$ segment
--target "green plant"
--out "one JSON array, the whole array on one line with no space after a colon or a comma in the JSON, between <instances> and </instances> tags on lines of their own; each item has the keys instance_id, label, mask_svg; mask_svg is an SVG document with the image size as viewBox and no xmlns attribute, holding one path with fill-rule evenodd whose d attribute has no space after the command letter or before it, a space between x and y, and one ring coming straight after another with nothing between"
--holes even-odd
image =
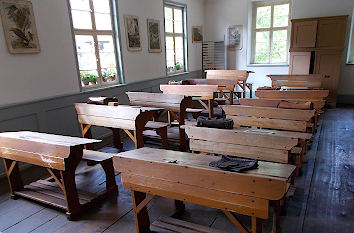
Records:
<instances>
[{"instance_id":1,"label":"green plant","mask_svg":"<svg viewBox=\"0 0 354 233\"><path fill-rule=\"evenodd\" d=\"M116 75L116 72L114 70L110 69L104 69L102 72L102 77L104 78Z\"/></svg>"}]
</instances>

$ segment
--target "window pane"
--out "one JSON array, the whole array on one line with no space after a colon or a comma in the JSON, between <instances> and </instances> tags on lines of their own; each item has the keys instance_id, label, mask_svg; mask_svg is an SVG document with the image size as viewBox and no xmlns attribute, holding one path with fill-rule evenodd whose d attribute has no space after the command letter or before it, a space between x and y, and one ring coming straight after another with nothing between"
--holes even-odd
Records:
<instances>
[{"instance_id":1,"label":"window pane","mask_svg":"<svg viewBox=\"0 0 354 233\"><path fill-rule=\"evenodd\" d=\"M77 35L75 36L76 42L77 52L79 67L80 70L90 70L97 69L96 58L94 47L94 43L93 38L92 36L81 35Z\"/></svg>"},{"instance_id":2,"label":"window pane","mask_svg":"<svg viewBox=\"0 0 354 233\"><path fill-rule=\"evenodd\" d=\"M105 69L107 68L101 70L102 74L102 81L106 83L112 82L117 80L117 70L114 68Z\"/></svg>"},{"instance_id":3,"label":"window pane","mask_svg":"<svg viewBox=\"0 0 354 233\"><path fill-rule=\"evenodd\" d=\"M274 12L273 27L284 27L288 26L289 4L285 4L281 5L275 5L274 8Z\"/></svg>"},{"instance_id":4,"label":"window pane","mask_svg":"<svg viewBox=\"0 0 354 233\"><path fill-rule=\"evenodd\" d=\"M165 31L168 32L172 33L173 31L173 21L171 20L165 20Z\"/></svg>"},{"instance_id":5,"label":"window pane","mask_svg":"<svg viewBox=\"0 0 354 233\"><path fill-rule=\"evenodd\" d=\"M174 44L173 37L166 37L166 49L169 50L174 50Z\"/></svg>"},{"instance_id":6,"label":"window pane","mask_svg":"<svg viewBox=\"0 0 354 233\"><path fill-rule=\"evenodd\" d=\"M100 52L113 52L115 51L114 47L113 38L111 35L99 35L97 36L98 40L98 48Z\"/></svg>"},{"instance_id":7,"label":"window pane","mask_svg":"<svg viewBox=\"0 0 354 233\"><path fill-rule=\"evenodd\" d=\"M89 0L70 0L71 9L85 10L90 11Z\"/></svg>"},{"instance_id":8,"label":"window pane","mask_svg":"<svg viewBox=\"0 0 354 233\"><path fill-rule=\"evenodd\" d=\"M258 63L269 63L269 31L265 31L267 32L258 32L256 33L255 58L255 62Z\"/></svg>"},{"instance_id":9,"label":"window pane","mask_svg":"<svg viewBox=\"0 0 354 233\"><path fill-rule=\"evenodd\" d=\"M110 53L104 52L105 53L100 53L100 63L102 68L105 68L116 67L115 59L115 55L114 53Z\"/></svg>"},{"instance_id":10,"label":"window pane","mask_svg":"<svg viewBox=\"0 0 354 233\"><path fill-rule=\"evenodd\" d=\"M175 21L179 21L182 22L182 10L180 9L174 9L174 19Z\"/></svg>"},{"instance_id":11,"label":"window pane","mask_svg":"<svg viewBox=\"0 0 354 233\"><path fill-rule=\"evenodd\" d=\"M178 62L183 69L183 49L176 49L176 64L178 64Z\"/></svg>"},{"instance_id":12,"label":"window pane","mask_svg":"<svg viewBox=\"0 0 354 233\"><path fill-rule=\"evenodd\" d=\"M175 37L176 49L183 49L183 38L181 37Z\"/></svg>"},{"instance_id":13,"label":"window pane","mask_svg":"<svg viewBox=\"0 0 354 233\"><path fill-rule=\"evenodd\" d=\"M274 31L273 34L272 53L272 63L276 63L285 62L287 61L287 30L280 30L278 31Z\"/></svg>"},{"instance_id":14,"label":"window pane","mask_svg":"<svg viewBox=\"0 0 354 233\"><path fill-rule=\"evenodd\" d=\"M106 13L110 13L110 9L109 0L93 0L94 10L95 12Z\"/></svg>"},{"instance_id":15,"label":"window pane","mask_svg":"<svg viewBox=\"0 0 354 233\"><path fill-rule=\"evenodd\" d=\"M165 19L168 20L173 20L172 15L172 9L167 7L165 7Z\"/></svg>"},{"instance_id":16,"label":"window pane","mask_svg":"<svg viewBox=\"0 0 354 233\"><path fill-rule=\"evenodd\" d=\"M263 7L259 7L257 8L256 21L256 28L269 28L271 23L271 6L267 6Z\"/></svg>"},{"instance_id":17,"label":"window pane","mask_svg":"<svg viewBox=\"0 0 354 233\"><path fill-rule=\"evenodd\" d=\"M112 30L111 19L111 18L110 14L107 14L95 13L95 17L96 27L97 30Z\"/></svg>"},{"instance_id":18,"label":"window pane","mask_svg":"<svg viewBox=\"0 0 354 233\"><path fill-rule=\"evenodd\" d=\"M73 27L77 29L92 29L91 14L90 12L80 11L72 10L72 13Z\"/></svg>"},{"instance_id":19,"label":"window pane","mask_svg":"<svg viewBox=\"0 0 354 233\"><path fill-rule=\"evenodd\" d=\"M177 22L179 21L176 22L175 20L174 25L174 32L177 33L183 33L183 29L182 22Z\"/></svg>"}]
</instances>

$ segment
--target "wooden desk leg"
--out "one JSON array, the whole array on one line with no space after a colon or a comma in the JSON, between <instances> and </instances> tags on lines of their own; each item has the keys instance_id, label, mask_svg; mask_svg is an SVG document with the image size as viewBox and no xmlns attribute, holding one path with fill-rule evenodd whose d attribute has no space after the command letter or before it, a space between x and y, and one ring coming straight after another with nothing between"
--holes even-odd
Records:
<instances>
[{"instance_id":1,"label":"wooden desk leg","mask_svg":"<svg viewBox=\"0 0 354 233\"><path fill-rule=\"evenodd\" d=\"M213 99L209 99L208 102L209 114L209 118L212 118L213 117L214 105L214 100Z\"/></svg>"},{"instance_id":2,"label":"wooden desk leg","mask_svg":"<svg viewBox=\"0 0 354 233\"><path fill-rule=\"evenodd\" d=\"M66 215L69 220L74 220L80 212L81 206L79 202L79 199L75 181L75 169L68 169L64 171L61 171L61 176L63 184L64 190L65 199L66 201L67 211Z\"/></svg>"},{"instance_id":3,"label":"wooden desk leg","mask_svg":"<svg viewBox=\"0 0 354 233\"><path fill-rule=\"evenodd\" d=\"M179 215L183 213L185 210L185 203L184 205L183 201L177 200L175 200L175 214Z\"/></svg>"},{"instance_id":4,"label":"wooden desk leg","mask_svg":"<svg viewBox=\"0 0 354 233\"><path fill-rule=\"evenodd\" d=\"M233 105L233 91L230 91L229 96L229 104L232 105Z\"/></svg>"},{"instance_id":5,"label":"wooden desk leg","mask_svg":"<svg viewBox=\"0 0 354 233\"><path fill-rule=\"evenodd\" d=\"M181 111L178 115L179 129L179 147L180 151L185 151L187 148L187 142L185 134L185 130L180 127L185 124L185 119L187 116L186 110L185 112L186 107L183 107Z\"/></svg>"},{"instance_id":6,"label":"wooden desk leg","mask_svg":"<svg viewBox=\"0 0 354 233\"><path fill-rule=\"evenodd\" d=\"M19 170L18 162L16 161L11 160L7 159L3 159L9 185L12 199L16 199L16 197L14 193L15 191L23 188L23 185L22 180L20 175Z\"/></svg>"},{"instance_id":7,"label":"wooden desk leg","mask_svg":"<svg viewBox=\"0 0 354 233\"><path fill-rule=\"evenodd\" d=\"M167 131L167 127L165 127L163 128L157 129L156 132L161 138L162 140L162 148L164 149L168 149L168 142Z\"/></svg>"},{"instance_id":8,"label":"wooden desk leg","mask_svg":"<svg viewBox=\"0 0 354 233\"><path fill-rule=\"evenodd\" d=\"M120 150L124 149L123 148L123 144L121 142L120 134L120 130L116 128L111 128L111 129L113 133L113 143L114 147Z\"/></svg>"},{"instance_id":9,"label":"wooden desk leg","mask_svg":"<svg viewBox=\"0 0 354 233\"><path fill-rule=\"evenodd\" d=\"M111 192L119 194L117 193L119 192L118 187L116 183L114 170L112 157L111 159L109 159L100 163L102 167L105 172L106 178L106 193Z\"/></svg>"},{"instance_id":10,"label":"wooden desk leg","mask_svg":"<svg viewBox=\"0 0 354 233\"><path fill-rule=\"evenodd\" d=\"M139 192L137 191L131 190L135 218L136 228L137 233L143 233L150 232L150 222L148 212L146 205L142 208L141 207L139 211L138 208L139 204L143 202L144 201L146 197L146 193Z\"/></svg>"},{"instance_id":11,"label":"wooden desk leg","mask_svg":"<svg viewBox=\"0 0 354 233\"><path fill-rule=\"evenodd\" d=\"M144 147L143 132L143 130L141 129L138 129L134 130L135 145L136 149Z\"/></svg>"},{"instance_id":12,"label":"wooden desk leg","mask_svg":"<svg viewBox=\"0 0 354 233\"><path fill-rule=\"evenodd\" d=\"M252 217L252 233L262 233L262 219L256 217ZM274 233L273 231L272 233Z\"/></svg>"},{"instance_id":13,"label":"wooden desk leg","mask_svg":"<svg viewBox=\"0 0 354 233\"><path fill-rule=\"evenodd\" d=\"M247 98L246 97L245 89L246 91L245 85L245 81L242 82L243 95L242 93L243 98Z\"/></svg>"},{"instance_id":14,"label":"wooden desk leg","mask_svg":"<svg viewBox=\"0 0 354 233\"><path fill-rule=\"evenodd\" d=\"M281 232L280 221L280 214L281 210L280 201L271 201L271 204L273 208L273 222L272 233L279 233Z\"/></svg>"}]
</instances>

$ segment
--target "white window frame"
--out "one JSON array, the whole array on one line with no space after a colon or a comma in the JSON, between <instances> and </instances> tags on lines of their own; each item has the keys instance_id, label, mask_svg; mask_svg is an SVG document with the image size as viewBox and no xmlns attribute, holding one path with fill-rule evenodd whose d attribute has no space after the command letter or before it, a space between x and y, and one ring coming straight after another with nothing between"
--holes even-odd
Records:
<instances>
[{"instance_id":1,"label":"white window frame","mask_svg":"<svg viewBox=\"0 0 354 233\"><path fill-rule=\"evenodd\" d=\"M354 4L353 6L352 17L351 21L351 25L349 37L348 49L347 56L347 64L350 65L354 65Z\"/></svg>"},{"instance_id":2,"label":"white window frame","mask_svg":"<svg viewBox=\"0 0 354 233\"><path fill-rule=\"evenodd\" d=\"M165 7L168 7L174 9L181 9L182 11L182 25L183 29L182 33L174 33L166 32L165 17L165 13L164 15L164 24L165 44L165 54L166 70L166 74L167 76L171 76L182 73L187 72L188 72L188 52L187 21L187 16L186 18L187 12L187 6L183 4L173 2L169 1L164 1L163 13L164 12L165 12ZM173 37L175 42L175 37L181 37L181 35L183 39L184 53L183 52L184 60L183 58L184 63L183 65L184 69L180 71L170 72L168 72L167 61L166 37ZM176 52L174 52L174 60L176 64ZM173 30L174 32L174 28L173 26ZM175 47L174 45L174 49L175 51ZM174 12L173 9L172 12Z\"/></svg>"},{"instance_id":3,"label":"white window frame","mask_svg":"<svg viewBox=\"0 0 354 233\"><path fill-rule=\"evenodd\" d=\"M118 32L118 23L116 18L118 18L117 13L117 9L116 4L114 0L109 0L110 7L111 13L110 11L112 26L112 30L97 30L95 20L95 13L93 4L93 0L89 0L92 29L78 29L74 28L73 20L71 11L72 11L70 0L67 0L68 2L70 18L72 30L75 55L80 87L82 89L80 90L95 89L123 84L124 82L122 68L121 55L119 39ZM88 35L93 36L96 59L97 73L98 75L97 84L93 85L86 86L82 86L81 82L79 62L78 61L76 42L75 37L77 35ZM109 82L103 82L102 75L102 71L99 53L98 42L97 36L101 35L108 35L112 36L114 45L114 49L116 64L116 80ZM77 8L72 10L78 10Z\"/></svg>"},{"instance_id":4,"label":"white window frame","mask_svg":"<svg viewBox=\"0 0 354 233\"><path fill-rule=\"evenodd\" d=\"M260 2L252 2L252 15L251 38L251 53L249 65L260 66L280 66L285 65L285 66L289 65L289 53L285 62L272 63L272 47L273 31L283 30L287 30L287 46L286 51L289 51L290 40L291 26L291 10L292 6L291 5L291 1L264 1ZM255 58L256 48L255 50L256 42L256 33L261 31L269 31L269 58L269 63L256 63ZM274 7L276 5L288 4L289 4L289 9L288 26L284 27L273 27ZM263 7L265 6L271 6L271 19L270 28L262 28L256 29L256 25L257 9L259 7Z\"/></svg>"}]
</instances>

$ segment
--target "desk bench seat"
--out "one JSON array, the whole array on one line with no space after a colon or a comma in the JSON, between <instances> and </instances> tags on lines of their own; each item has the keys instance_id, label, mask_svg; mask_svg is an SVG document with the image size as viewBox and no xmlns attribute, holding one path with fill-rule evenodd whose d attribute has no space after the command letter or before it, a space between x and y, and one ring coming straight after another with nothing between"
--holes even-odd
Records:
<instances>
[{"instance_id":1,"label":"desk bench seat","mask_svg":"<svg viewBox=\"0 0 354 233\"><path fill-rule=\"evenodd\" d=\"M102 162L106 160L110 159L115 155L113 154L102 152L90 150L83 150L83 155L82 159L84 160L96 162Z\"/></svg>"},{"instance_id":2,"label":"desk bench seat","mask_svg":"<svg viewBox=\"0 0 354 233\"><path fill-rule=\"evenodd\" d=\"M190 233L201 233L199 232L208 233L226 233L226 232L196 224L169 217L165 216L160 216L157 220L152 223L153 229L151 229L155 232L156 230L158 233L158 229L163 229L165 233L166 232Z\"/></svg>"}]
</instances>

